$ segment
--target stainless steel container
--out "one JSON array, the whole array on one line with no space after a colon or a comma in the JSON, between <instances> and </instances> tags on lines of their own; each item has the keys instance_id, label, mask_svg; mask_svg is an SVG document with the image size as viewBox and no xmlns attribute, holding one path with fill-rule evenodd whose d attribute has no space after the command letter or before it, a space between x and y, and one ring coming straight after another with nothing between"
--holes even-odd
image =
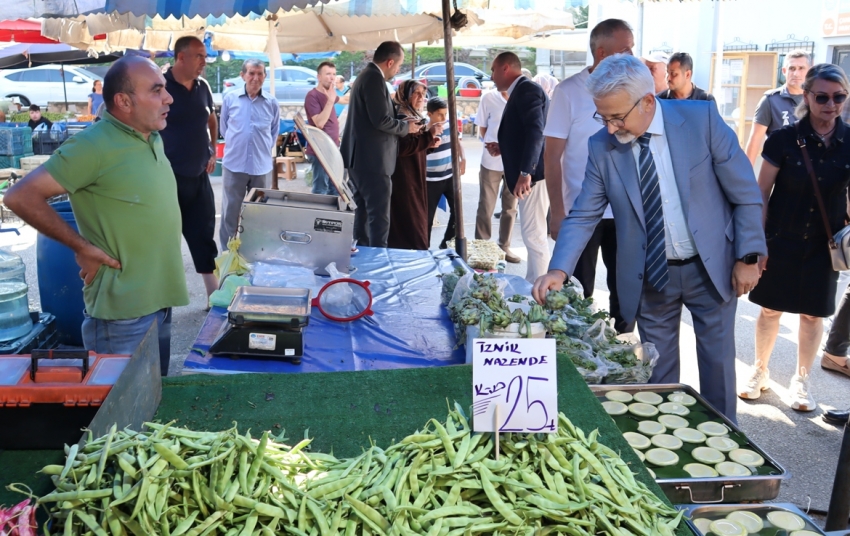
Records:
<instances>
[{"instance_id":1,"label":"stainless steel container","mask_svg":"<svg viewBox=\"0 0 850 536\"><path fill-rule=\"evenodd\" d=\"M692 503L696 504L715 503L724 503L772 500L778 496L781 482L790 477L789 473L774 459L748 437L749 448L759 453L767 463L778 469L779 475L756 475L744 477L670 478L656 478L657 483L672 503ZM697 399L713 415L713 419L721 421L734 432L746 436L736 425L715 409L698 393L690 386L683 384L645 384L643 385L590 385L591 390L598 395L604 395L606 391L616 390L632 393L647 391L666 393L674 391L682 391Z\"/></svg>"},{"instance_id":2,"label":"stainless steel container","mask_svg":"<svg viewBox=\"0 0 850 536\"><path fill-rule=\"evenodd\" d=\"M351 252L353 235L354 213L340 197L262 189L251 189L243 202L240 225L238 229L241 242L239 253L250 262L276 260L300 265L313 269L318 275L327 275L325 268L330 262L336 262L337 269L344 273L350 273Z\"/></svg>"},{"instance_id":3,"label":"stainless steel container","mask_svg":"<svg viewBox=\"0 0 850 536\"><path fill-rule=\"evenodd\" d=\"M677 509L684 510L689 526L697 536L705 536L693 523L694 519L704 518L715 519L722 518L735 511L750 511L765 520L768 513L775 511L783 511L799 515L806 523L805 529L819 534L826 534L810 518L795 505L788 503L771 503L769 504L743 504L705 505L676 505Z\"/></svg>"}]
</instances>

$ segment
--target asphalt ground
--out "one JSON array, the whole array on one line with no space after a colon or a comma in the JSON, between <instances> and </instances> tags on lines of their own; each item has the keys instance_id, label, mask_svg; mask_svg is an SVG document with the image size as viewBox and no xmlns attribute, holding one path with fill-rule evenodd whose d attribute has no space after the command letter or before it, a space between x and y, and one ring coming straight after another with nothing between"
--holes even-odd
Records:
<instances>
[{"instance_id":1,"label":"asphalt ground","mask_svg":"<svg viewBox=\"0 0 850 536\"><path fill-rule=\"evenodd\" d=\"M850 407L850 378L815 367L811 374L814 397L819 405L818 410L808 413L795 412L784 402L789 382L795 368L798 319L793 315L783 315L781 329L771 361L771 388L755 401L738 401L738 417L741 428L757 444L773 457L791 474L791 478L783 482L777 501L793 503L814 514L827 511L843 430L822 421L820 416L824 410ZM202 281L195 272L184 242L182 254L190 295L190 305L174 310L172 334L172 358L170 374L178 374L205 317L206 297ZM36 233L30 228L12 220L3 227L20 227L20 237L10 233L0 233L0 246L20 254L26 263L30 291L29 298L32 311L40 308L36 269ZM739 378L745 378L751 373L754 351L754 324L760 308L744 298L739 300L736 323L737 372ZM462 180L463 188L464 229L467 237L473 237L475 216L478 200L478 173L482 147L478 140L467 138L463 143L469 163ZM690 315L685 311L681 319L682 382L699 389L694 336ZM597 275L595 298L600 307L605 308L608 300L604 266L600 259ZM303 177L308 165L300 164L298 180L281 182L281 189L309 191ZM438 226L433 234L432 247L437 248L449 215L438 210ZM524 259L526 255L517 222L512 237L512 250ZM508 264L507 272L524 277L526 266L524 261L518 264ZM217 206L220 207L221 177L211 177ZM498 235L498 220L493 220L493 236ZM825 322L825 337L830 321Z\"/></svg>"}]
</instances>

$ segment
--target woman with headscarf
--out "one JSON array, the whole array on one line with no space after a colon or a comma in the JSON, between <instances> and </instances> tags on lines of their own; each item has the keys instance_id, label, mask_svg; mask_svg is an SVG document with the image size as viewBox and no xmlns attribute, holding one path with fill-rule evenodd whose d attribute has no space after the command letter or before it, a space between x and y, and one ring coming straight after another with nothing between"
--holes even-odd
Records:
<instances>
[{"instance_id":1,"label":"woman with headscarf","mask_svg":"<svg viewBox=\"0 0 850 536\"><path fill-rule=\"evenodd\" d=\"M437 142L442 131L442 124L432 125L426 129L424 116L420 113L426 100L426 87L418 81L406 80L399 85L393 98L396 107L397 117L411 121L421 122L423 127L420 133L406 136L399 140L396 167L391 179L392 186L388 248L424 250L429 249L428 200L426 177L426 152Z\"/></svg>"}]
</instances>

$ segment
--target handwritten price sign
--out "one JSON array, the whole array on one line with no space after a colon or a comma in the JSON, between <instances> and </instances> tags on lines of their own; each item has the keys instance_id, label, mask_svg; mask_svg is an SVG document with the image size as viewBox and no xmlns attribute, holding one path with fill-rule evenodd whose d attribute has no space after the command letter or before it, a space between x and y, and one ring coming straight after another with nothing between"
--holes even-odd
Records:
<instances>
[{"instance_id":1,"label":"handwritten price sign","mask_svg":"<svg viewBox=\"0 0 850 536\"><path fill-rule=\"evenodd\" d=\"M557 388L556 351L554 339L473 339L473 426L475 431L486 432L554 432L557 428L558 409L557 404ZM496 421L498 405L498 424Z\"/></svg>"}]
</instances>

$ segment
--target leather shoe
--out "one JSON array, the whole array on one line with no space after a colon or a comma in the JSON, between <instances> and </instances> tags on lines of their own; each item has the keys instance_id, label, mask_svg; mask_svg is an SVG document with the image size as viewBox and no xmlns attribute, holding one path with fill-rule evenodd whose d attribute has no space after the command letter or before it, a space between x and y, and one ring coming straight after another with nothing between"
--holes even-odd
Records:
<instances>
[{"instance_id":1,"label":"leather shoe","mask_svg":"<svg viewBox=\"0 0 850 536\"><path fill-rule=\"evenodd\" d=\"M838 372L847 376L850 376L850 366L848 366L848 362L846 360L843 366L840 365L834 361L829 357L827 355L823 355L821 359L821 367L824 369L833 371Z\"/></svg>"},{"instance_id":2,"label":"leather shoe","mask_svg":"<svg viewBox=\"0 0 850 536\"><path fill-rule=\"evenodd\" d=\"M822 415L822 419L826 422L830 424L837 425L844 425L848 423L848 419L850 419L850 410L829 410Z\"/></svg>"},{"instance_id":3,"label":"leather shoe","mask_svg":"<svg viewBox=\"0 0 850 536\"><path fill-rule=\"evenodd\" d=\"M501 248L505 254L505 260L510 263L520 263L521 261L520 257L513 253L509 248L500 246L500 250Z\"/></svg>"}]
</instances>

